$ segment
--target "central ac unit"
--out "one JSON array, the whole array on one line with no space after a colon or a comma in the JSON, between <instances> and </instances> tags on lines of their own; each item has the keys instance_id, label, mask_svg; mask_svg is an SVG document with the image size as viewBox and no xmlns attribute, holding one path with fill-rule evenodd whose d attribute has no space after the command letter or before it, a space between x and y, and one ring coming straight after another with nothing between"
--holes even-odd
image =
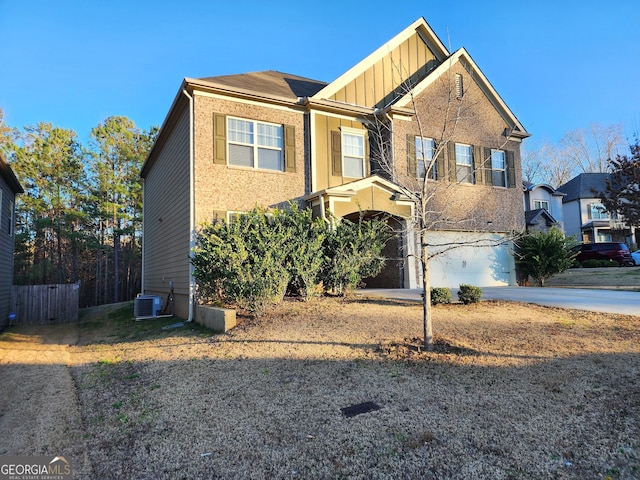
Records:
<instances>
[{"instance_id":1,"label":"central ac unit","mask_svg":"<svg viewBox=\"0 0 640 480\"><path fill-rule=\"evenodd\" d=\"M161 297L157 296L139 294L134 300L134 315L136 318L153 317L157 316L161 310L162 306L162 301Z\"/></svg>"}]
</instances>

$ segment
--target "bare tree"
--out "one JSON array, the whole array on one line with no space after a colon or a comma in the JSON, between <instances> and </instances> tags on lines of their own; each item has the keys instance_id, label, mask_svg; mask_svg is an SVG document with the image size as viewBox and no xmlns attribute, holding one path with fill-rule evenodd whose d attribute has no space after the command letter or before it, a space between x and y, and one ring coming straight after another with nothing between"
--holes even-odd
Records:
<instances>
[{"instance_id":1,"label":"bare tree","mask_svg":"<svg viewBox=\"0 0 640 480\"><path fill-rule=\"evenodd\" d=\"M522 162L522 179L527 182L535 184L545 182L545 160L542 155L542 150L533 150L525 149L521 152Z\"/></svg>"},{"instance_id":2,"label":"bare tree","mask_svg":"<svg viewBox=\"0 0 640 480\"><path fill-rule=\"evenodd\" d=\"M561 154L574 171L583 172L597 172L602 173L607 171L609 159L613 158L624 149L623 128L622 124L614 124L607 127L597 123L592 123L588 128L578 129L567 132L560 141Z\"/></svg>"},{"instance_id":3,"label":"bare tree","mask_svg":"<svg viewBox=\"0 0 640 480\"><path fill-rule=\"evenodd\" d=\"M453 249L468 246L496 246L512 239L491 240L477 235L460 233L454 242L438 243L433 241L432 232L439 230L477 232L487 232L488 224L494 223L478 213L498 206L496 199L478 192L461 195L459 185L465 183L484 183L492 185L492 156L512 141L510 130L502 122L487 130L485 137L492 136L490 143L493 148L476 148L470 166L458 165L446 167L445 158L452 158L455 139L464 139L480 122L473 109L485 96L470 80L466 89L462 88L462 75L470 72L449 60L446 73L439 76L430 88L431 95L416 94L415 85L408 79L399 88L409 101L408 113L412 120L413 130L410 134L392 122L393 112L389 109L379 109L370 123L370 130L374 140L372 154L378 172L390 178L415 205L415 212L410 231L417 235L420 250L417 254L422 272L424 348L430 352L433 348L433 336L429 265L430 260ZM406 141L407 153L411 152L416 159L414 166L401 160L394 145ZM513 176L503 182L520 183L520 176L515 174L512 156L509 163L504 157L505 164L510 163ZM518 221L511 221L510 225L516 225Z\"/></svg>"}]
</instances>

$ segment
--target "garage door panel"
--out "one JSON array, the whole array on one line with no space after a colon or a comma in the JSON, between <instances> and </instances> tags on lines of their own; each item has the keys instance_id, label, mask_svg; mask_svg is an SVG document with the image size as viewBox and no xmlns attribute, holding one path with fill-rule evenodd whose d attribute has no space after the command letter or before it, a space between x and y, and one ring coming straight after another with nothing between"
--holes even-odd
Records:
<instances>
[{"instance_id":1,"label":"garage door panel","mask_svg":"<svg viewBox=\"0 0 640 480\"><path fill-rule=\"evenodd\" d=\"M453 232L435 232L429 237L430 252L439 254L431 259L429 263L430 281L431 286L440 287L457 287L461 284L469 284L477 286L492 286L509 285L515 283L515 276L513 270L514 263L509 242L497 245L504 237L497 234L465 233ZM468 245L451 247L460 242Z\"/></svg>"}]
</instances>

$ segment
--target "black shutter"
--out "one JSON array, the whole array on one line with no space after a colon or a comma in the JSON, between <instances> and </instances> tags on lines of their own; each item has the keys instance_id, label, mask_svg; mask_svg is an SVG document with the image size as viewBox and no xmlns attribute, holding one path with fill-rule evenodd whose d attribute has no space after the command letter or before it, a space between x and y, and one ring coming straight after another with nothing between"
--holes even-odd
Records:
<instances>
[{"instance_id":1,"label":"black shutter","mask_svg":"<svg viewBox=\"0 0 640 480\"><path fill-rule=\"evenodd\" d=\"M413 135L407 134L406 138L407 146L407 175L411 178L415 178L417 173L416 156L416 145L415 141L416 137Z\"/></svg>"},{"instance_id":2,"label":"black shutter","mask_svg":"<svg viewBox=\"0 0 640 480\"><path fill-rule=\"evenodd\" d=\"M476 184L480 184L484 183L483 166L484 168L483 157L483 148L479 146L472 146L473 158L473 166L472 183Z\"/></svg>"},{"instance_id":3,"label":"black shutter","mask_svg":"<svg viewBox=\"0 0 640 480\"><path fill-rule=\"evenodd\" d=\"M486 185L493 185L492 176L492 168L491 149L486 147L483 149L484 153L484 175L485 175L484 179Z\"/></svg>"},{"instance_id":4,"label":"black shutter","mask_svg":"<svg viewBox=\"0 0 640 480\"><path fill-rule=\"evenodd\" d=\"M455 148L455 143L449 141L448 146L448 153L449 175L449 180L452 182L457 182L457 171L456 167Z\"/></svg>"},{"instance_id":5,"label":"black shutter","mask_svg":"<svg viewBox=\"0 0 640 480\"><path fill-rule=\"evenodd\" d=\"M445 173L445 164L444 145L437 154L436 159L436 175L435 180L441 180L446 178ZM437 144L435 147L437 149L440 147Z\"/></svg>"},{"instance_id":6,"label":"black shutter","mask_svg":"<svg viewBox=\"0 0 640 480\"><path fill-rule=\"evenodd\" d=\"M515 164L514 151L506 151L506 160L508 188L516 188L516 179Z\"/></svg>"}]
</instances>

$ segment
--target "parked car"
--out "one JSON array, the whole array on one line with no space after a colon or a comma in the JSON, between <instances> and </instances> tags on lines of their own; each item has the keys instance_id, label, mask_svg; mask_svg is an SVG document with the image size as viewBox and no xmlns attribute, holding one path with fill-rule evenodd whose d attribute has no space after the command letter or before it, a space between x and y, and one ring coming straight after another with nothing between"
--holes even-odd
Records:
<instances>
[{"instance_id":1,"label":"parked car","mask_svg":"<svg viewBox=\"0 0 640 480\"><path fill-rule=\"evenodd\" d=\"M634 261L635 265L640 266L640 250L637 250L631 253L632 258Z\"/></svg>"},{"instance_id":2,"label":"parked car","mask_svg":"<svg viewBox=\"0 0 640 480\"><path fill-rule=\"evenodd\" d=\"M576 260L581 263L587 260L605 260L614 261L620 266L634 266L635 262L627 245L623 243L613 242L604 242L600 243L582 244L574 247L574 251L578 252Z\"/></svg>"}]
</instances>

